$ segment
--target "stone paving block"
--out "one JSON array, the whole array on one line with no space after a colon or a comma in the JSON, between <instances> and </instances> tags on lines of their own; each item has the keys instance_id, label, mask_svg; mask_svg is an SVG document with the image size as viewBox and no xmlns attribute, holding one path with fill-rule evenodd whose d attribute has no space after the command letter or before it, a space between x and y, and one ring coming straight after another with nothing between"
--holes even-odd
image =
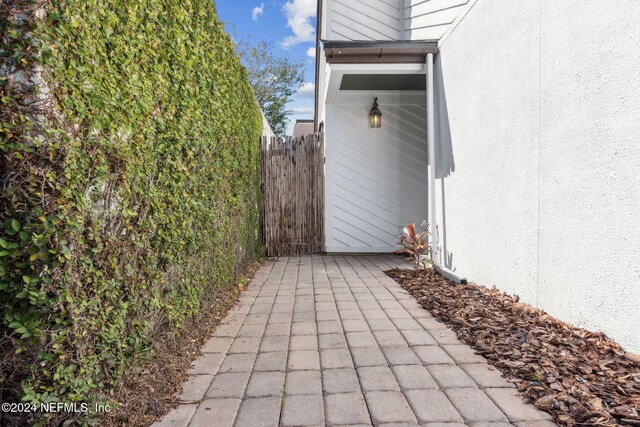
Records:
<instances>
[{"instance_id":1,"label":"stone paving block","mask_svg":"<svg viewBox=\"0 0 640 427\"><path fill-rule=\"evenodd\" d=\"M363 314L362 314L360 310L340 310L339 313L342 320L364 320Z\"/></svg>"},{"instance_id":2,"label":"stone paving block","mask_svg":"<svg viewBox=\"0 0 640 427\"><path fill-rule=\"evenodd\" d=\"M284 387L285 376L284 372L253 372L250 378L246 391L246 397L280 396Z\"/></svg>"},{"instance_id":3,"label":"stone paving block","mask_svg":"<svg viewBox=\"0 0 640 427\"><path fill-rule=\"evenodd\" d=\"M339 315L337 310L333 310L331 311L327 311L317 312L316 314L316 318L318 322L325 321L334 320L339 321L340 319Z\"/></svg>"},{"instance_id":4,"label":"stone paving block","mask_svg":"<svg viewBox=\"0 0 640 427\"><path fill-rule=\"evenodd\" d=\"M438 385L425 367L420 365L398 365L392 367L398 382L402 390L412 390L433 389L437 389Z\"/></svg>"},{"instance_id":5,"label":"stone paving block","mask_svg":"<svg viewBox=\"0 0 640 427\"><path fill-rule=\"evenodd\" d=\"M244 325L260 325L264 326L268 323L269 314L260 314L256 315L248 315L244 321Z\"/></svg>"},{"instance_id":6,"label":"stone paving block","mask_svg":"<svg viewBox=\"0 0 640 427\"><path fill-rule=\"evenodd\" d=\"M164 416L158 421L154 423L151 427L187 427L197 408L198 404L181 404L176 408Z\"/></svg>"},{"instance_id":7,"label":"stone paving block","mask_svg":"<svg viewBox=\"0 0 640 427\"><path fill-rule=\"evenodd\" d=\"M199 401L203 398L211 383L213 381L214 375L191 375L187 381L182 384L182 390L177 399L182 402Z\"/></svg>"},{"instance_id":8,"label":"stone paving block","mask_svg":"<svg viewBox=\"0 0 640 427\"><path fill-rule=\"evenodd\" d=\"M421 364L415 353L409 347L405 346L389 346L387 347L382 347L382 351L387 361L391 366L398 365L404 365Z\"/></svg>"},{"instance_id":9,"label":"stone paving block","mask_svg":"<svg viewBox=\"0 0 640 427\"><path fill-rule=\"evenodd\" d=\"M336 304L339 312L350 310L360 310L360 308L355 301L337 301Z\"/></svg>"},{"instance_id":10,"label":"stone paving block","mask_svg":"<svg viewBox=\"0 0 640 427\"><path fill-rule=\"evenodd\" d=\"M420 360L424 365L445 364L455 364L454 360L441 348L438 346L416 346L411 348L417 355Z\"/></svg>"},{"instance_id":11,"label":"stone paving block","mask_svg":"<svg viewBox=\"0 0 640 427\"><path fill-rule=\"evenodd\" d=\"M251 308L249 312L249 313L254 315L257 314L267 314L271 312L272 304L258 304L254 303Z\"/></svg>"},{"instance_id":12,"label":"stone paving block","mask_svg":"<svg viewBox=\"0 0 640 427\"><path fill-rule=\"evenodd\" d=\"M456 334L453 330L447 329L430 329L429 332L436 341L440 344L462 344L462 342L458 339Z\"/></svg>"},{"instance_id":13,"label":"stone paving block","mask_svg":"<svg viewBox=\"0 0 640 427\"><path fill-rule=\"evenodd\" d=\"M249 372L252 370L257 354L230 354L225 357L220 367L219 372L223 373L234 372Z\"/></svg>"},{"instance_id":14,"label":"stone paving block","mask_svg":"<svg viewBox=\"0 0 640 427\"><path fill-rule=\"evenodd\" d=\"M364 309L360 312L362 312L364 318L370 323L374 320L387 320L388 322L388 318L385 312L381 309ZM395 330L395 325L394 328Z\"/></svg>"},{"instance_id":15,"label":"stone paving block","mask_svg":"<svg viewBox=\"0 0 640 427\"><path fill-rule=\"evenodd\" d=\"M452 388L445 391L450 400L464 419L470 422L478 422L493 421L508 422L508 418L504 414L483 391L477 388Z\"/></svg>"},{"instance_id":16,"label":"stone paving block","mask_svg":"<svg viewBox=\"0 0 640 427\"><path fill-rule=\"evenodd\" d=\"M271 313L291 313L293 310L293 305L289 303L277 303L273 305L273 307Z\"/></svg>"},{"instance_id":17,"label":"stone paving block","mask_svg":"<svg viewBox=\"0 0 640 427\"><path fill-rule=\"evenodd\" d=\"M396 318L392 320L393 322L399 330L403 331L412 330L424 331L423 327L415 320L411 318Z\"/></svg>"},{"instance_id":18,"label":"stone paving block","mask_svg":"<svg viewBox=\"0 0 640 427\"><path fill-rule=\"evenodd\" d=\"M289 351L288 368L290 370L320 370L319 357L319 351Z\"/></svg>"},{"instance_id":19,"label":"stone paving block","mask_svg":"<svg viewBox=\"0 0 640 427\"><path fill-rule=\"evenodd\" d=\"M478 385L481 388L490 388L488 387L497 388L515 388L515 386L504 378L502 376L499 370L486 363L475 363L471 364L463 364L459 365Z\"/></svg>"},{"instance_id":20,"label":"stone paving block","mask_svg":"<svg viewBox=\"0 0 640 427\"><path fill-rule=\"evenodd\" d=\"M325 407L328 424L334 425L355 426L361 423L364 425L370 425L370 418L364 397L361 393L350 393L346 394L341 394L327 395L325 398Z\"/></svg>"},{"instance_id":21,"label":"stone paving block","mask_svg":"<svg viewBox=\"0 0 640 427\"><path fill-rule=\"evenodd\" d=\"M384 318L384 319L367 319L370 329L375 332L378 331L397 331L396 327L389 319Z\"/></svg>"},{"instance_id":22,"label":"stone paving block","mask_svg":"<svg viewBox=\"0 0 640 427\"><path fill-rule=\"evenodd\" d=\"M269 316L268 324L288 323L292 323L293 314L291 313L274 313Z\"/></svg>"},{"instance_id":23,"label":"stone paving block","mask_svg":"<svg viewBox=\"0 0 640 427\"><path fill-rule=\"evenodd\" d=\"M355 369L329 369L322 371L323 389L326 394L342 393L347 393L360 392L360 386Z\"/></svg>"},{"instance_id":24,"label":"stone paving block","mask_svg":"<svg viewBox=\"0 0 640 427\"><path fill-rule=\"evenodd\" d=\"M365 398L368 404L372 419L374 424L385 423L416 423L416 418L413 412L403 394L399 392L389 391L375 392L365 393Z\"/></svg>"},{"instance_id":25,"label":"stone paving block","mask_svg":"<svg viewBox=\"0 0 640 427\"><path fill-rule=\"evenodd\" d=\"M317 324L317 328L318 334L343 333L342 323L338 320L332 320L330 321L319 321Z\"/></svg>"},{"instance_id":26,"label":"stone paving block","mask_svg":"<svg viewBox=\"0 0 640 427\"><path fill-rule=\"evenodd\" d=\"M268 324L265 331L264 335L265 337L274 336L289 336L291 331L291 323L275 323L273 324Z\"/></svg>"},{"instance_id":27,"label":"stone paving block","mask_svg":"<svg viewBox=\"0 0 640 427\"><path fill-rule=\"evenodd\" d=\"M202 349L202 353L226 353L231 345L234 339L229 337L216 337L209 339Z\"/></svg>"},{"instance_id":28,"label":"stone paving block","mask_svg":"<svg viewBox=\"0 0 640 427\"><path fill-rule=\"evenodd\" d=\"M250 372L235 372L233 373L221 373L215 376L206 394L206 398L236 398L240 399L244 396L244 392L250 376Z\"/></svg>"},{"instance_id":29,"label":"stone paving block","mask_svg":"<svg viewBox=\"0 0 640 427\"><path fill-rule=\"evenodd\" d=\"M240 328L240 325L219 325L216 329L213 335L213 337L228 337L235 338Z\"/></svg>"},{"instance_id":30,"label":"stone paving block","mask_svg":"<svg viewBox=\"0 0 640 427\"><path fill-rule=\"evenodd\" d=\"M364 332L348 332L345 334L350 348L371 347L378 347L375 339L372 333L368 331Z\"/></svg>"},{"instance_id":31,"label":"stone paving block","mask_svg":"<svg viewBox=\"0 0 640 427\"><path fill-rule=\"evenodd\" d=\"M446 330L447 328L445 324L432 317L429 317L425 318L415 318L416 321L425 329L430 331L431 330L436 330L441 329Z\"/></svg>"},{"instance_id":32,"label":"stone paving block","mask_svg":"<svg viewBox=\"0 0 640 427\"><path fill-rule=\"evenodd\" d=\"M353 368L353 362L351 354L348 349L325 349L320 352L320 361L322 369L349 368Z\"/></svg>"},{"instance_id":33,"label":"stone paving block","mask_svg":"<svg viewBox=\"0 0 640 427\"><path fill-rule=\"evenodd\" d=\"M515 425L508 422L499 422L494 421L490 422L477 422L469 423L469 427L512 427Z\"/></svg>"},{"instance_id":34,"label":"stone paving block","mask_svg":"<svg viewBox=\"0 0 640 427\"><path fill-rule=\"evenodd\" d=\"M293 395L285 397L281 423L282 426L318 426L324 424L324 412L323 397L320 395Z\"/></svg>"},{"instance_id":35,"label":"stone paving block","mask_svg":"<svg viewBox=\"0 0 640 427\"><path fill-rule=\"evenodd\" d=\"M293 314L293 321L294 323L303 322L314 322L316 321L315 317L315 313L312 311L308 311L310 312L298 312Z\"/></svg>"},{"instance_id":36,"label":"stone paving block","mask_svg":"<svg viewBox=\"0 0 640 427\"><path fill-rule=\"evenodd\" d=\"M484 391L503 412L504 412L511 422L520 421L551 421L550 415L537 409L535 406L526 403L518 393L516 389L510 388L487 388Z\"/></svg>"},{"instance_id":37,"label":"stone paving block","mask_svg":"<svg viewBox=\"0 0 640 427\"><path fill-rule=\"evenodd\" d=\"M344 320L342 323L345 332L362 332L370 330L369 326L363 318L362 320Z\"/></svg>"},{"instance_id":38,"label":"stone paving block","mask_svg":"<svg viewBox=\"0 0 640 427\"><path fill-rule=\"evenodd\" d=\"M315 322L304 322L300 323L293 323L291 330L291 334L295 336L300 335L316 335L316 331L317 327Z\"/></svg>"},{"instance_id":39,"label":"stone paving block","mask_svg":"<svg viewBox=\"0 0 640 427\"><path fill-rule=\"evenodd\" d=\"M228 351L229 354L244 353L257 353L261 342L261 337L242 337L234 340Z\"/></svg>"},{"instance_id":40,"label":"stone paving block","mask_svg":"<svg viewBox=\"0 0 640 427\"><path fill-rule=\"evenodd\" d=\"M428 368L429 372L434 378L441 388L445 389L448 388L469 388L476 387L475 383L459 366L448 364L443 365L429 365Z\"/></svg>"},{"instance_id":41,"label":"stone paving block","mask_svg":"<svg viewBox=\"0 0 640 427\"><path fill-rule=\"evenodd\" d=\"M230 427L232 426L239 408L241 401L240 399L209 399L201 402L198 406L189 425L191 427L209 427L213 425L223 427Z\"/></svg>"},{"instance_id":42,"label":"stone paving block","mask_svg":"<svg viewBox=\"0 0 640 427\"><path fill-rule=\"evenodd\" d=\"M289 344L289 336L270 336L263 338L260 348L260 352L271 352L284 351L288 350Z\"/></svg>"},{"instance_id":43,"label":"stone paving block","mask_svg":"<svg viewBox=\"0 0 640 427\"><path fill-rule=\"evenodd\" d=\"M364 392L377 391L392 391L401 390L391 369L386 366L377 366L375 367L366 367L358 368L357 372L359 377L362 389Z\"/></svg>"},{"instance_id":44,"label":"stone paving block","mask_svg":"<svg viewBox=\"0 0 640 427\"><path fill-rule=\"evenodd\" d=\"M281 397L261 397L244 399L241 404L233 427L268 427L277 426L280 418L281 402ZM212 426L217 424L210 424Z\"/></svg>"},{"instance_id":45,"label":"stone paving block","mask_svg":"<svg viewBox=\"0 0 640 427\"><path fill-rule=\"evenodd\" d=\"M186 372L190 375L215 375L219 370L220 365L225 357L225 354L221 353L205 353L197 358L192 363L191 368Z\"/></svg>"},{"instance_id":46,"label":"stone paving block","mask_svg":"<svg viewBox=\"0 0 640 427\"><path fill-rule=\"evenodd\" d=\"M319 335L319 345L321 350L328 349L347 348L347 342L344 333L336 333L334 334L325 334Z\"/></svg>"},{"instance_id":47,"label":"stone paving block","mask_svg":"<svg viewBox=\"0 0 640 427\"><path fill-rule=\"evenodd\" d=\"M240 337L262 337L266 326L258 325L243 325L240 329L237 336Z\"/></svg>"},{"instance_id":48,"label":"stone paving block","mask_svg":"<svg viewBox=\"0 0 640 427\"><path fill-rule=\"evenodd\" d=\"M317 308L317 304L323 302L334 302L334 298L332 294L330 293L319 293L316 291L315 299L316 303L316 310Z\"/></svg>"},{"instance_id":49,"label":"stone paving block","mask_svg":"<svg viewBox=\"0 0 640 427\"><path fill-rule=\"evenodd\" d=\"M557 427L557 423L550 421L520 421L513 424L518 427Z\"/></svg>"},{"instance_id":50,"label":"stone paving block","mask_svg":"<svg viewBox=\"0 0 640 427\"><path fill-rule=\"evenodd\" d=\"M432 319L433 317L428 310L427 310L418 304L418 307L413 308L409 308L405 307L412 318L416 319L423 318L425 319L430 318Z\"/></svg>"},{"instance_id":51,"label":"stone paving block","mask_svg":"<svg viewBox=\"0 0 640 427\"><path fill-rule=\"evenodd\" d=\"M401 333L395 330L388 331L377 331L373 332L373 333L380 347L391 346L406 346L407 344Z\"/></svg>"},{"instance_id":52,"label":"stone paving block","mask_svg":"<svg viewBox=\"0 0 640 427\"><path fill-rule=\"evenodd\" d=\"M291 371L287 373L285 391L287 395L322 395L322 384L320 371Z\"/></svg>"},{"instance_id":53,"label":"stone paving block","mask_svg":"<svg viewBox=\"0 0 640 427\"><path fill-rule=\"evenodd\" d=\"M318 311L332 311L336 309L336 304L332 301L327 301L325 302L317 302L315 306L317 312Z\"/></svg>"},{"instance_id":54,"label":"stone paving block","mask_svg":"<svg viewBox=\"0 0 640 427\"><path fill-rule=\"evenodd\" d=\"M454 359L457 364L478 363L487 363L486 359L482 356L476 353L472 348L465 344L451 344L447 345L442 345L442 348Z\"/></svg>"},{"instance_id":55,"label":"stone paving block","mask_svg":"<svg viewBox=\"0 0 640 427\"><path fill-rule=\"evenodd\" d=\"M356 368L357 367L380 366L389 366L385 358L380 349L376 348L352 348L351 351Z\"/></svg>"},{"instance_id":56,"label":"stone paving block","mask_svg":"<svg viewBox=\"0 0 640 427\"><path fill-rule=\"evenodd\" d=\"M290 350L318 350L318 339L316 335L300 335L298 336L292 336L290 342Z\"/></svg>"},{"instance_id":57,"label":"stone paving block","mask_svg":"<svg viewBox=\"0 0 640 427\"><path fill-rule=\"evenodd\" d=\"M285 371L287 363L288 352L284 351L278 352L270 352L262 353L258 354L257 358L254 365L254 371Z\"/></svg>"},{"instance_id":58,"label":"stone paving block","mask_svg":"<svg viewBox=\"0 0 640 427\"><path fill-rule=\"evenodd\" d=\"M420 423L433 422L463 422L462 418L443 392L439 390L411 390L404 393L414 411L417 418Z\"/></svg>"},{"instance_id":59,"label":"stone paving block","mask_svg":"<svg viewBox=\"0 0 640 427\"><path fill-rule=\"evenodd\" d=\"M365 310L380 310L382 311L379 305L375 300L376 299L368 300L363 300L361 299L357 301L359 308L364 311Z\"/></svg>"},{"instance_id":60,"label":"stone paving block","mask_svg":"<svg viewBox=\"0 0 640 427\"><path fill-rule=\"evenodd\" d=\"M438 344L429 333L422 329L417 330L407 330L401 329L403 335L407 343L411 346L436 345Z\"/></svg>"}]
</instances>

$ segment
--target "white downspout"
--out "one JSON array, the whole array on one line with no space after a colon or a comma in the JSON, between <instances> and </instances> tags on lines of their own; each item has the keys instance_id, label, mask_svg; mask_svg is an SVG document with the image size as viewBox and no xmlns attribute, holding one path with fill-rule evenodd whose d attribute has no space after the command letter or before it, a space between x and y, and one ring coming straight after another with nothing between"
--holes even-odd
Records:
<instances>
[{"instance_id":1,"label":"white downspout","mask_svg":"<svg viewBox=\"0 0 640 427\"><path fill-rule=\"evenodd\" d=\"M432 258L434 267L439 273L458 284L467 284L466 279L460 277L450 270L440 264L438 251L439 247L436 218L436 196L435 192L436 186L435 162L436 158L435 153L435 114L434 91L434 62L433 53L426 54L426 73L427 77L426 86L426 91L427 131L428 165L428 230L430 234L429 238L432 251Z\"/></svg>"}]
</instances>

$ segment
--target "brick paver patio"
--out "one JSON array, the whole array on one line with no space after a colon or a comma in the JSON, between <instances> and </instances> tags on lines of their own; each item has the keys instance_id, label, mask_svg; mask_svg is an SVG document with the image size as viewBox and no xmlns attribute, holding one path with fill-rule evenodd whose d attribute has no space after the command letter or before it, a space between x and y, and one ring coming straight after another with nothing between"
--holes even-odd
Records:
<instances>
[{"instance_id":1,"label":"brick paver patio","mask_svg":"<svg viewBox=\"0 0 640 427\"><path fill-rule=\"evenodd\" d=\"M184 385L179 406L154 426L318 426L327 425L372 426L496 426L540 427L555 426L549 415L522 401L513 386L469 347L461 343L445 325L437 321L395 282L384 274L384 270L400 265L408 267L398 256L328 256L315 255L278 259L263 266L240 299L240 303L220 325L189 372L191 378Z\"/></svg>"}]
</instances>

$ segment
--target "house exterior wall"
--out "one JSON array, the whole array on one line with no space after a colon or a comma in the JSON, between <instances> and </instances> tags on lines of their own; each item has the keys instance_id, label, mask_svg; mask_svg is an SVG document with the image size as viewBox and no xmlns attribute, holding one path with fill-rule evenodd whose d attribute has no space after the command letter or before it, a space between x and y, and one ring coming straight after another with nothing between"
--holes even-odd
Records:
<instances>
[{"instance_id":1,"label":"house exterior wall","mask_svg":"<svg viewBox=\"0 0 640 427\"><path fill-rule=\"evenodd\" d=\"M458 26L442 41L436 65L438 144L438 223L440 234L440 258L446 266L471 280L509 292L567 322L606 333L631 351L640 352L640 156L640 85L638 59L640 48L640 3L633 0L614 1L605 8L598 1L562 2L551 0L478 0Z\"/></svg>"},{"instance_id":2,"label":"house exterior wall","mask_svg":"<svg viewBox=\"0 0 640 427\"><path fill-rule=\"evenodd\" d=\"M418 40L435 40L440 38L454 21L465 9L470 0L323 0L323 14L324 18L321 36L322 40L339 41L387 41Z\"/></svg>"},{"instance_id":3,"label":"house exterior wall","mask_svg":"<svg viewBox=\"0 0 640 427\"><path fill-rule=\"evenodd\" d=\"M383 126L377 130L368 127L368 115L374 95L362 97L361 93L354 102L326 105L326 131L325 135L326 153L325 220L326 252L390 252L394 250L403 226L413 221L419 224L426 219L426 151L424 118L426 114L424 105L385 102L385 97L381 95L379 101L383 116ZM357 101L365 98L369 103Z\"/></svg>"}]
</instances>

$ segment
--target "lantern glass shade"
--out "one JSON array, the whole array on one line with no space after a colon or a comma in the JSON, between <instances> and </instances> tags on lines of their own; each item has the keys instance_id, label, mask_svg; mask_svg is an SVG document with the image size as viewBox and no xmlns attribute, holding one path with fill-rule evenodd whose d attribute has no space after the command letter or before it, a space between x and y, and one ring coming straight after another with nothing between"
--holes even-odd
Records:
<instances>
[{"instance_id":1,"label":"lantern glass shade","mask_svg":"<svg viewBox=\"0 0 640 427\"><path fill-rule=\"evenodd\" d=\"M381 124L382 114L378 108L377 97L376 97L374 101L373 107L370 111L369 116L369 124L371 128L380 128Z\"/></svg>"}]
</instances>

